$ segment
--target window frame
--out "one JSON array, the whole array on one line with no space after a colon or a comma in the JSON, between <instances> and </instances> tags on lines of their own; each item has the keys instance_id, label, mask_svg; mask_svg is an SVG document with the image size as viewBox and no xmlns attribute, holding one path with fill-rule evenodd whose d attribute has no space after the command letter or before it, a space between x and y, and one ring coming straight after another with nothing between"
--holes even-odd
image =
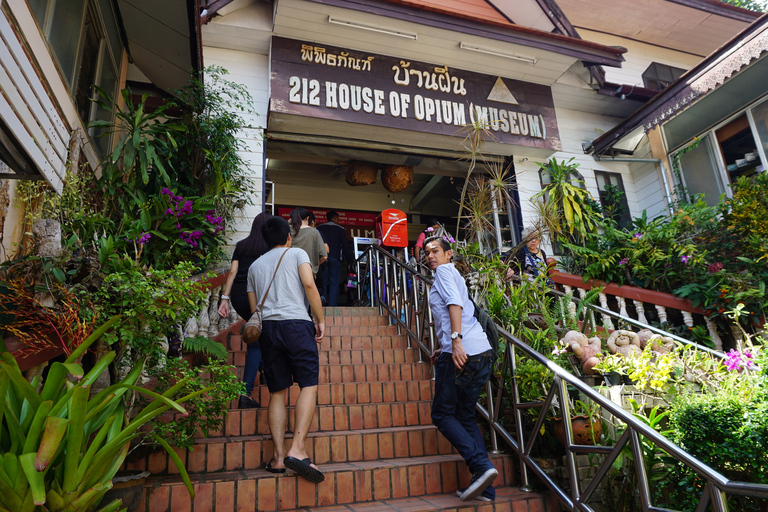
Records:
<instances>
[{"instance_id":1,"label":"window frame","mask_svg":"<svg viewBox=\"0 0 768 512\"><path fill-rule=\"evenodd\" d=\"M93 74L93 85L103 86L102 81L104 66L110 66L115 80L114 90L107 91L115 101L119 92L122 63L122 59L125 51L125 45L121 39L118 46L110 39L110 32L116 32L117 36L121 38L118 21L115 11L116 7L113 0L107 0L112 12L105 12L102 8L103 3L98 0L84 0L77 40L77 53L71 77L67 75L51 42L51 29L55 21L54 14L57 2L63 0L47 0L47 4L42 22L31 8L32 13L40 28L43 38L48 46L52 58L63 80L73 104L79 113L77 93L80 89L80 70L83 63L86 32L85 22L86 18L86 11L90 13L98 39L96 65ZM88 110L87 119L81 119L84 125L96 119L98 115L98 106L93 101ZM96 136L95 129L91 128L87 132L92 138ZM114 23L114 30L109 30L107 23ZM114 55L114 51L119 46L121 51L119 55ZM111 147L111 134L107 143L105 147ZM95 91L91 91L91 98L95 98Z\"/></svg>"},{"instance_id":2,"label":"window frame","mask_svg":"<svg viewBox=\"0 0 768 512\"><path fill-rule=\"evenodd\" d=\"M754 120L753 110L768 103L768 93L749 105L733 113L723 120L690 138L684 143L666 152L672 165L676 156L681 150L686 148L696 139L709 139L710 149L710 155L717 169L717 175L712 177L717 178L727 197L732 197L732 184L716 134L718 130L729 124L741 116L746 115L748 120L751 134L755 141L756 148L763 170L759 172L768 172L768 159ZM680 178L677 184L687 188L682 171L679 177L673 176L676 180ZM667 139L663 124L661 125L662 133L665 144Z\"/></svg>"}]
</instances>

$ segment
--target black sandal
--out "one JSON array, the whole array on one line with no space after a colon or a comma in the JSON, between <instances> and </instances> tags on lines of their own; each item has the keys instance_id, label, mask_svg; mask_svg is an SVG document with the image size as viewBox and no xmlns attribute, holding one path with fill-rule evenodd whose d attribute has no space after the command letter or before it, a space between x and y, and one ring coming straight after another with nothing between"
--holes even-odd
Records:
<instances>
[{"instance_id":1,"label":"black sandal","mask_svg":"<svg viewBox=\"0 0 768 512\"><path fill-rule=\"evenodd\" d=\"M272 460L270 460L267 464L265 468L265 470L271 473L282 474L286 473L286 468L276 468L272 467Z\"/></svg>"}]
</instances>

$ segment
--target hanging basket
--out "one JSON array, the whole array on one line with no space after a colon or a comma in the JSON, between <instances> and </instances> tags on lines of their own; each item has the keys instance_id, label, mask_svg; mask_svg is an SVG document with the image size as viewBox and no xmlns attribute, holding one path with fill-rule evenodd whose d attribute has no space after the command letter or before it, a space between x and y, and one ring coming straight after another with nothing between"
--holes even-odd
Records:
<instances>
[{"instance_id":1,"label":"hanging basket","mask_svg":"<svg viewBox=\"0 0 768 512\"><path fill-rule=\"evenodd\" d=\"M363 186L376 183L378 169L376 165L369 162L353 161L349 163L349 168L346 175L346 182L351 186Z\"/></svg>"},{"instance_id":2,"label":"hanging basket","mask_svg":"<svg viewBox=\"0 0 768 512\"><path fill-rule=\"evenodd\" d=\"M402 192L413 183L413 166L402 166L392 165L384 168L382 172L382 183L386 190L393 193Z\"/></svg>"}]
</instances>

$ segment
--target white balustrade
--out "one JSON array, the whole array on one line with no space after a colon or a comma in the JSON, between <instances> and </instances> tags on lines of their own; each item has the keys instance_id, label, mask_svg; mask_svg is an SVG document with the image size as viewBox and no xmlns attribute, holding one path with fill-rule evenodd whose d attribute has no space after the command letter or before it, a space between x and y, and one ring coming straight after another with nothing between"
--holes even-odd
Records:
<instances>
[{"instance_id":1,"label":"white balustrade","mask_svg":"<svg viewBox=\"0 0 768 512\"><path fill-rule=\"evenodd\" d=\"M717 332L716 324L708 317L705 316L704 318L706 326L708 330L710 336L715 346L715 350L722 351L723 347L722 341Z\"/></svg>"},{"instance_id":2,"label":"white balustrade","mask_svg":"<svg viewBox=\"0 0 768 512\"><path fill-rule=\"evenodd\" d=\"M604 313L601 313L604 328L611 331L616 330L610 316ZM599 301L602 308L607 310L609 308L606 294L601 292L599 295Z\"/></svg>"},{"instance_id":3,"label":"white balustrade","mask_svg":"<svg viewBox=\"0 0 768 512\"><path fill-rule=\"evenodd\" d=\"M633 299L633 303L635 307L639 321L645 324L649 323L645 315L644 303L642 301L634 300Z\"/></svg>"}]
</instances>

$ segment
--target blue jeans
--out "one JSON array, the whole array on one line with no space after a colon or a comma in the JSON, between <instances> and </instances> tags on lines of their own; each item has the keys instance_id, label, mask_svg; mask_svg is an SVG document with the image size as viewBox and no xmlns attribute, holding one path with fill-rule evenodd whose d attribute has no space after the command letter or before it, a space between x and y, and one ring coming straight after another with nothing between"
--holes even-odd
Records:
<instances>
[{"instance_id":1,"label":"blue jeans","mask_svg":"<svg viewBox=\"0 0 768 512\"><path fill-rule=\"evenodd\" d=\"M341 268L341 261L335 258L329 256L326 261L326 266L323 275L323 295L326 299L326 305L332 307L338 306L338 299L340 282Z\"/></svg>"},{"instance_id":2,"label":"blue jeans","mask_svg":"<svg viewBox=\"0 0 768 512\"><path fill-rule=\"evenodd\" d=\"M245 365L243 372L243 380L245 384L245 393L249 397L255 386L255 380L259 369L262 363L262 356L259 342L257 341L247 345L247 351ZM246 322L250 317L250 307L247 295L231 296L230 305Z\"/></svg>"},{"instance_id":3,"label":"blue jeans","mask_svg":"<svg viewBox=\"0 0 768 512\"><path fill-rule=\"evenodd\" d=\"M462 370L457 370L452 359L452 354L444 352L438 356L435 371L435 394L431 414L432 420L440 432L452 445L464 459L472 474L494 467L488 456L484 441L477 424L475 413L475 405L482 390L489 378L492 359L492 350L477 355L469 356ZM491 485L489 491L494 492Z\"/></svg>"}]
</instances>

